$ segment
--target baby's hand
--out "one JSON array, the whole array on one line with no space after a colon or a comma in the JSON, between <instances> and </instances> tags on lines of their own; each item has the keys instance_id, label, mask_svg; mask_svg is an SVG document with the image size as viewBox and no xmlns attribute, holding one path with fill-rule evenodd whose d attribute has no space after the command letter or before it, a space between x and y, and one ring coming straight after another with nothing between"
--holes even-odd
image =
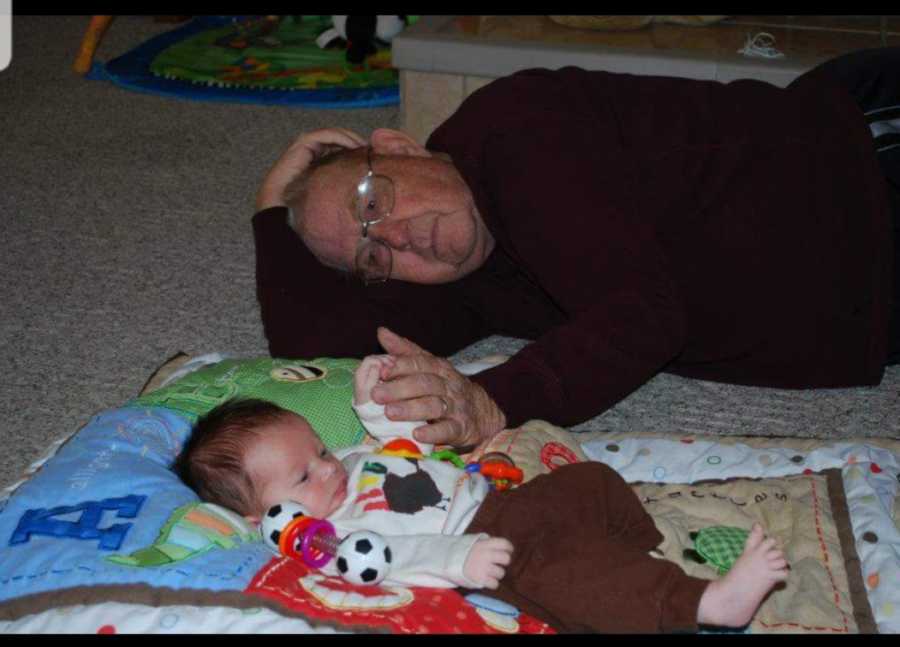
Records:
<instances>
[{"instance_id":1,"label":"baby's hand","mask_svg":"<svg viewBox=\"0 0 900 647\"><path fill-rule=\"evenodd\" d=\"M361 405L371 401L371 390L379 381L382 370L393 366L395 362L394 358L389 355L371 355L364 358L354 374L354 404Z\"/></svg>"},{"instance_id":2,"label":"baby's hand","mask_svg":"<svg viewBox=\"0 0 900 647\"><path fill-rule=\"evenodd\" d=\"M464 564L463 571L464 575L480 587L491 589L498 588L500 580L505 576L505 566L509 565L513 549L512 543L506 539L497 537L491 537L486 539L480 539L475 543Z\"/></svg>"}]
</instances>

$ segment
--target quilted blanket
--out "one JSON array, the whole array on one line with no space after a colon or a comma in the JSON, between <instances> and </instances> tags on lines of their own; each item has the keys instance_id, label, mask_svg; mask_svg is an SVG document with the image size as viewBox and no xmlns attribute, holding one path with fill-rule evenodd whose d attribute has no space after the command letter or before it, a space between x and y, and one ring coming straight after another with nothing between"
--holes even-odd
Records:
<instances>
[{"instance_id":1,"label":"quilted blanket","mask_svg":"<svg viewBox=\"0 0 900 647\"><path fill-rule=\"evenodd\" d=\"M0 631L39 633L226 633L230 632L552 633L552 628L486 595L463 595L461 591L394 587L355 587L268 552L254 528L228 510L202 502L167 469L190 431L189 407L160 406L159 398L151 405L139 399L117 409L101 412L73 435L56 443L21 481L6 489L0 505ZM517 432L500 433L490 449L507 452L524 471L526 479L573 461L599 460L619 471L638 493L665 538L659 550L691 574L712 579L717 571L693 550L693 534L716 524L743 527L760 520L782 545L793 568L789 580L766 599L745 633L894 633L900 630L900 533L897 522L900 505L900 441L880 439L828 440L779 438L669 436L639 431L575 433L533 420ZM221 364L210 366L222 394L261 383L238 370L223 370ZM303 363L310 375L336 365L320 359ZM269 375L294 375L281 364L267 366ZM192 391L179 380L173 382L182 396Z\"/></svg>"}]
</instances>

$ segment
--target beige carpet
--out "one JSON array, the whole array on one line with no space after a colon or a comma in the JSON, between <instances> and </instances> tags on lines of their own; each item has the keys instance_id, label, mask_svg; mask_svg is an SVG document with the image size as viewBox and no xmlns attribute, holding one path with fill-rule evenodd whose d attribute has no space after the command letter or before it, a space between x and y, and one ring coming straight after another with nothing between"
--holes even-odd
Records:
<instances>
[{"instance_id":1,"label":"beige carpet","mask_svg":"<svg viewBox=\"0 0 900 647\"><path fill-rule=\"evenodd\" d=\"M306 130L333 125L368 133L377 126L399 127L399 109L323 110L182 101L126 91L113 85L79 78L70 70L88 17L13 17L13 65L0 74L0 212L4 221L0 238L0 308L0 365L4 371L0 395L0 486L12 482L52 441L78 428L103 408L115 407L136 394L155 368L180 349L195 354L219 351L247 357L266 354L255 298L253 245L250 224L255 188L267 168L291 137ZM879 389L790 392L724 386L660 376L608 412L578 429L818 436L900 435L900 371L894 368ZM149 17L120 17L114 22L97 55L107 61L172 26L154 24ZM457 360L515 350L522 342L494 337L459 354Z\"/></svg>"}]
</instances>

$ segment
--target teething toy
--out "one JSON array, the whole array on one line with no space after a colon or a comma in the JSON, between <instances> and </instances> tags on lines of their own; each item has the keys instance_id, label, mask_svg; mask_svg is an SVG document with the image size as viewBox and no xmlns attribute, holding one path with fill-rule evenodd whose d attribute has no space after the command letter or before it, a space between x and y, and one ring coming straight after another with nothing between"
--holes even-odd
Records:
<instances>
[{"instance_id":1,"label":"teething toy","mask_svg":"<svg viewBox=\"0 0 900 647\"><path fill-rule=\"evenodd\" d=\"M371 531L358 531L350 534L342 540L338 538L333 525L328 520L311 517L303 504L289 501L272 506L261 521L260 530L263 541L274 553L301 560L311 568L320 569L337 556L337 568L343 579L354 584L374 585L382 581L390 571L391 551L383 537Z\"/></svg>"}]
</instances>

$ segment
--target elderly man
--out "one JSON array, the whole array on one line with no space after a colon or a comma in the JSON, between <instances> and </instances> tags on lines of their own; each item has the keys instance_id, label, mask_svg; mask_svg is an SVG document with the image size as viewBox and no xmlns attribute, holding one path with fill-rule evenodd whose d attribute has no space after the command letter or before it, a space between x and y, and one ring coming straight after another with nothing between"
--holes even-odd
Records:
<instances>
[{"instance_id":1,"label":"elderly man","mask_svg":"<svg viewBox=\"0 0 900 647\"><path fill-rule=\"evenodd\" d=\"M788 389L879 384L885 363L896 361L900 338L894 300L898 176L895 120L900 116L900 48L864 51L826 63L783 89L750 79L729 83L589 72L575 68L525 71L496 81L472 94L423 146L401 132L378 128L367 141L349 130L327 129L302 135L274 165L259 191L254 219L259 303L271 353L281 357L362 356L383 349L401 358L373 394L394 420L428 420L416 433L422 441L466 446L535 417L568 426L599 414L661 371L708 380ZM507 362L466 379L441 358L493 333L532 340Z\"/></svg>"}]
</instances>

